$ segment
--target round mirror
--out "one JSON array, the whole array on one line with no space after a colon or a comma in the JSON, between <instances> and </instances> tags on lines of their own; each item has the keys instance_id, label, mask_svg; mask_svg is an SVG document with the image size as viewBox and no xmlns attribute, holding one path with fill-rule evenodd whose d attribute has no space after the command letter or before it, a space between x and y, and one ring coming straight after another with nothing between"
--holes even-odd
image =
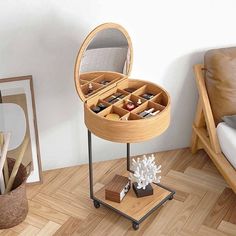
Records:
<instances>
[{"instance_id":1,"label":"round mirror","mask_svg":"<svg viewBox=\"0 0 236 236\"><path fill-rule=\"evenodd\" d=\"M76 88L79 95L83 101L103 88L115 83L123 77L129 75L131 70L132 64L132 46L130 38L126 30L122 26L112 23L106 23L95 28L87 37L83 43L79 51L76 62L75 67L75 78Z\"/></svg>"}]
</instances>

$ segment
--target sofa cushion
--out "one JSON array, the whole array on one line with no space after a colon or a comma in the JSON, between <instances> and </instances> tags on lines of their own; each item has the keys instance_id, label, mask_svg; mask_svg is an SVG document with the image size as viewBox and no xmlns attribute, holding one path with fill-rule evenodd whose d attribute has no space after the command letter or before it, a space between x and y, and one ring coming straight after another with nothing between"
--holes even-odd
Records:
<instances>
[{"instance_id":1,"label":"sofa cushion","mask_svg":"<svg viewBox=\"0 0 236 236\"><path fill-rule=\"evenodd\" d=\"M221 149L225 156L234 168L236 169L236 129L234 129L224 122L222 122L218 124L217 129L217 134L221 148Z\"/></svg>"},{"instance_id":2,"label":"sofa cushion","mask_svg":"<svg viewBox=\"0 0 236 236\"><path fill-rule=\"evenodd\" d=\"M206 52L204 60L204 67L206 68L205 77L206 85L213 113L214 118L217 125L222 120L223 116L236 114L236 47L232 47L234 48L214 49Z\"/></svg>"},{"instance_id":3,"label":"sofa cushion","mask_svg":"<svg viewBox=\"0 0 236 236\"><path fill-rule=\"evenodd\" d=\"M235 129L236 129L236 115L231 115L233 116L224 116L223 119L229 126Z\"/></svg>"}]
</instances>

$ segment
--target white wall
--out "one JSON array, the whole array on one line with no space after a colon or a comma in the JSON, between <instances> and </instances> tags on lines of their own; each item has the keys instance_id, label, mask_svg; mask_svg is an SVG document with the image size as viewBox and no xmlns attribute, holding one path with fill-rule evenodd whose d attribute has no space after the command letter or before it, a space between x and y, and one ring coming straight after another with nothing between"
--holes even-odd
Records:
<instances>
[{"instance_id":1,"label":"white wall","mask_svg":"<svg viewBox=\"0 0 236 236\"><path fill-rule=\"evenodd\" d=\"M0 78L33 74L43 168L48 169L73 165L87 162L87 132L83 120L83 106L74 89L73 70L76 55L84 37L96 26L105 22L115 22L124 26L130 34L133 42L134 50L134 62L132 76L158 83L163 86L169 91L172 98L172 121L170 127L166 133L151 141L132 146L132 153L144 153L185 147L189 145L191 130L191 125L195 110L197 93L192 71L192 65L202 61L204 52L209 48L236 45L236 33L235 28L236 16L235 12L236 4L235 0L200 0L196 1L186 0L173 1L167 0L132 1L122 0L117 1L105 0L72 0L68 1L56 0L27 1L23 0L1 0L0 5ZM93 143L97 161L125 156L125 145L115 144L96 138Z\"/></svg>"}]
</instances>

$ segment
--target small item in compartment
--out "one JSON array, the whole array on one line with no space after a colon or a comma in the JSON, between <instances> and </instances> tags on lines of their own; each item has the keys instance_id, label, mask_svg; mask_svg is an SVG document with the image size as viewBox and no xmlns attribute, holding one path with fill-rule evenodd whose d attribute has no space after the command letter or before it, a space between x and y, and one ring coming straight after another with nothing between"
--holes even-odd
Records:
<instances>
[{"instance_id":1,"label":"small item in compartment","mask_svg":"<svg viewBox=\"0 0 236 236\"><path fill-rule=\"evenodd\" d=\"M154 108L150 108L149 110L145 110L138 114L139 115L143 117L145 117L146 116L154 111Z\"/></svg>"},{"instance_id":2,"label":"small item in compartment","mask_svg":"<svg viewBox=\"0 0 236 236\"><path fill-rule=\"evenodd\" d=\"M92 106L94 107L91 107L91 110L96 113L99 113L101 111L100 107L96 106Z\"/></svg>"},{"instance_id":3,"label":"small item in compartment","mask_svg":"<svg viewBox=\"0 0 236 236\"><path fill-rule=\"evenodd\" d=\"M113 100L112 103L113 103L117 102L121 100L126 96L122 94L122 95Z\"/></svg>"},{"instance_id":4,"label":"small item in compartment","mask_svg":"<svg viewBox=\"0 0 236 236\"><path fill-rule=\"evenodd\" d=\"M133 88L128 88L124 89L126 92L132 93L137 89Z\"/></svg>"},{"instance_id":5,"label":"small item in compartment","mask_svg":"<svg viewBox=\"0 0 236 236\"><path fill-rule=\"evenodd\" d=\"M107 80L103 80L99 82L99 83L103 85L107 85L111 82Z\"/></svg>"},{"instance_id":6,"label":"small item in compartment","mask_svg":"<svg viewBox=\"0 0 236 236\"><path fill-rule=\"evenodd\" d=\"M128 119L128 117L123 117L119 120L122 120L127 121Z\"/></svg>"},{"instance_id":7,"label":"small item in compartment","mask_svg":"<svg viewBox=\"0 0 236 236\"><path fill-rule=\"evenodd\" d=\"M132 111L136 106L135 105L131 100L127 99L125 102L124 108L128 110L128 111Z\"/></svg>"},{"instance_id":8,"label":"small item in compartment","mask_svg":"<svg viewBox=\"0 0 236 236\"><path fill-rule=\"evenodd\" d=\"M158 111L152 112L150 113L145 116L144 118L147 118L152 117L158 114L159 112L160 114L160 110L156 110Z\"/></svg>"},{"instance_id":9,"label":"small item in compartment","mask_svg":"<svg viewBox=\"0 0 236 236\"><path fill-rule=\"evenodd\" d=\"M125 97L125 95L121 93L114 93L114 94L107 98L106 101L113 104L118 101Z\"/></svg>"},{"instance_id":10,"label":"small item in compartment","mask_svg":"<svg viewBox=\"0 0 236 236\"><path fill-rule=\"evenodd\" d=\"M105 199L119 203L121 202L131 188L131 182L128 177L123 176L119 175L115 175L113 179L105 186Z\"/></svg>"},{"instance_id":11,"label":"small item in compartment","mask_svg":"<svg viewBox=\"0 0 236 236\"><path fill-rule=\"evenodd\" d=\"M93 92L93 86L90 82L88 86L88 90L87 94L89 94Z\"/></svg>"},{"instance_id":12,"label":"small item in compartment","mask_svg":"<svg viewBox=\"0 0 236 236\"><path fill-rule=\"evenodd\" d=\"M98 113L108 107L104 104L100 102L100 104L99 102L97 106L92 106L91 109L93 112Z\"/></svg>"},{"instance_id":13,"label":"small item in compartment","mask_svg":"<svg viewBox=\"0 0 236 236\"><path fill-rule=\"evenodd\" d=\"M108 107L104 104L100 102L97 106L102 110L103 110Z\"/></svg>"},{"instance_id":14,"label":"small item in compartment","mask_svg":"<svg viewBox=\"0 0 236 236\"><path fill-rule=\"evenodd\" d=\"M106 115L106 118L110 120L120 120L120 116L118 114L114 113L109 113L111 114Z\"/></svg>"},{"instance_id":15,"label":"small item in compartment","mask_svg":"<svg viewBox=\"0 0 236 236\"><path fill-rule=\"evenodd\" d=\"M117 96L113 95L106 99L107 102L112 103L114 99L115 101L116 97Z\"/></svg>"},{"instance_id":16,"label":"small item in compartment","mask_svg":"<svg viewBox=\"0 0 236 236\"><path fill-rule=\"evenodd\" d=\"M141 99L138 99L137 104L137 106L141 105L142 103Z\"/></svg>"},{"instance_id":17,"label":"small item in compartment","mask_svg":"<svg viewBox=\"0 0 236 236\"><path fill-rule=\"evenodd\" d=\"M154 94L149 93L145 93L140 96L147 100L149 100L153 98L154 96Z\"/></svg>"}]
</instances>

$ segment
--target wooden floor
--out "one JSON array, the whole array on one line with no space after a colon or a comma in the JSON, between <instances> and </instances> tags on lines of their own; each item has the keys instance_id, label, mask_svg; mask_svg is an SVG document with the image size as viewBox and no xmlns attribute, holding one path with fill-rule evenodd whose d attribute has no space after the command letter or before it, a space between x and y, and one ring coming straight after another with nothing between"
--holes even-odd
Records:
<instances>
[{"instance_id":1,"label":"wooden floor","mask_svg":"<svg viewBox=\"0 0 236 236\"><path fill-rule=\"evenodd\" d=\"M97 235L101 236L108 235L116 236L125 235L172 235L189 236L200 235L204 236L213 235L236 235L236 195L227 186L225 182L207 156L204 152L200 152L192 156L188 149L180 149L182 150L170 151L156 154L156 158L158 163L162 164L162 184L166 185L176 190L176 194L173 200L168 202L140 225L139 232L132 229L130 221L103 207L95 209L92 202L89 198L88 175L88 166L86 165L49 171L44 172L44 184L36 186L28 186L28 192L29 206L30 208L28 216L22 224L9 230L0 231L0 236L7 235L40 235L44 236L51 235ZM107 183L113 177L115 173L122 173L126 167L125 159L111 161L98 163L94 165L95 182Z\"/></svg>"}]
</instances>

